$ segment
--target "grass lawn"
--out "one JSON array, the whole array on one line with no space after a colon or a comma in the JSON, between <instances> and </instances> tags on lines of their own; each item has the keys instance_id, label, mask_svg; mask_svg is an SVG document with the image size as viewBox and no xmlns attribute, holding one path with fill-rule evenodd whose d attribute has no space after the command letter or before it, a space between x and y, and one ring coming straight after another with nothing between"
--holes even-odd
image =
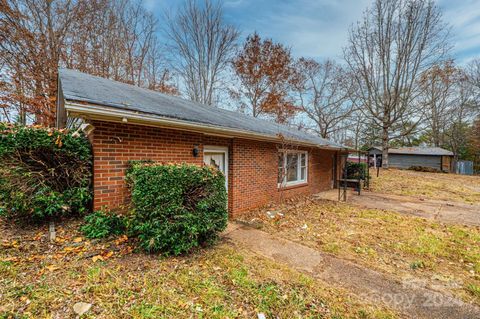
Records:
<instances>
[{"instance_id":1,"label":"grass lawn","mask_svg":"<svg viewBox=\"0 0 480 319\"><path fill-rule=\"evenodd\" d=\"M264 209L243 218L245 222L253 224L274 235L286 238L393 275L399 278L417 278L440 289L446 289L466 300L480 304L480 228L444 225L416 217L405 216L392 212L359 208L344 203L308 200L303 202L271 208L268 215ZM272 212L280 212L273 219Z\"/></svg>"},{"instance_id":2,"label":"grass lawn","mask_svg":"<svg viewBox=\"0 0 480 319\"><path fill-rule=\"evenodd\" d=\"M372 177L371 184L371 189L378 192L421 197L440 200L458 201L467 203L480 204L480 176L469 176L452 174L419 172L407 170L389 169L382 169L378 178L376 176L376 171L372 169L370 173Z\"/></svg>"},{"instance_id":3,"label":"grass lawn","mask_svg":"<svg viewBox=\"0 0 480 319\"><path fill-rule=\"evenodd\" d=\"M330 287L326 284L238 248L227 242L221 242L213 248L200 250L189 256L174 258L163 258L132 252L131 243L124 237L103 241L92 241L82 238L78 232L79 221L66 221L57 226L57 241L50 245L46 238L47 227L20 227L0 219L0 318L75 318L72 308L77 301L91 303L93 308L81 318L256 318L258 313L263 313L269 318L391 318L397 317L395 313L387 309L365 303L347 291Z\"/></svg>"}]
</instances>

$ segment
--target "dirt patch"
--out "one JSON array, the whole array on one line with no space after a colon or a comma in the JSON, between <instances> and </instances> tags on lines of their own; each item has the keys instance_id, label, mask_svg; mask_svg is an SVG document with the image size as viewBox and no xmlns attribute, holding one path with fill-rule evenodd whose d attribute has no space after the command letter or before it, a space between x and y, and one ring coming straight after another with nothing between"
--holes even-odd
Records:
<instances>
[{"instance_id":1,"label":"dirt patch","mask_svg":"<svg viewBox=\"0 0 480 319\"><path fill-rule=\"evenodd\" d=\"M403 195L387 194L368 191L363 191L359 197L356 192L348 191L347 196L347 202L353 204L372 209L379 209L393 211L408 215L410 215L437 220L438 221L447 223L480 226L480 205L474 204L468 204L460 202L429 199ZM338 201L338 189L318 194L318 198Z\"/></svg>"}]
</instances>

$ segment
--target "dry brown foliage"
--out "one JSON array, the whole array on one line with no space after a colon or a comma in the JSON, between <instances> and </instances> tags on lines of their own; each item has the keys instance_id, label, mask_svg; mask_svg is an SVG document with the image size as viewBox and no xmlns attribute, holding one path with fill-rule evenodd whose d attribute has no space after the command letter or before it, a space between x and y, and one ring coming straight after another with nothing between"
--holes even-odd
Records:
<instances>
[{"instance_id":1,"label":"dry brown foliage","mask_svg":"<svg viewBox=\"0 0 480 319\"><path fill-rule=\"evenodd\" d=\"M153 15L147 12L140 3L129 0L72 1L68 0L1 0L0 5L0 70L2 74L0 81L3 93L0 97L2 116L6 121L17 121L23 124L30 121L45 125L52 125L55 115L58 67L65 67L100 76L172 94L178 94L176 87L171 84L168 71L163 65L163 60L155 32L157 22Z\"/></svg>"},{"instance_id":2,"label":"dry brown foliage","mask_svg":"<svg viewBox=\"0 0 480 319\"><path fill-rule=\"evenodd\" d=\"M247 38L242 50L239 51L233 62L234 70L242 86L236 91L232 92L231 96L240 101L242 108L250 108L253 116L256 117L260 115L273 115L278 123L284 123L298 111L298 110L289 94L293 87L299 80L294 66L294 62L289 49L278 43L274 43L271 39L262 40L258 34L255 33Z\"/></svg>"}]
</instances>

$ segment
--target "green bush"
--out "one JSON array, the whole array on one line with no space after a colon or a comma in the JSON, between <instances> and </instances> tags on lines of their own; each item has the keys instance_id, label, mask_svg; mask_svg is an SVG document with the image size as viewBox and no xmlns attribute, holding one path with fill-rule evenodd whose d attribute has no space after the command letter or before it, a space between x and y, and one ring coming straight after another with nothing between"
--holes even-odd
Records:
<instances>
[{"instance_id":1,"label":"green bush","mask_svg":"<svg viewBox=\"0 0 480 319\"><path fill-rule=\"evenodd\" d=\"M420 166L410 166L409 169L410 170L422 172L440 173L440 170L432 167Z\"/></svg>"},{"instance_id":2,"label":"green bush","mask_svg":"<svg viewBox=\"0 0 480 319\"><path fill-rule=\"evenodd\" d=\"M362 163L351 162L347 161L346 170L347 168L347 179L360 179L365 180L366 178L367 167L367 163L360 162Z\"/></svg>"},{"instance_id":3,"label":"green bush","mask_svg":"<svg viewBox=\"0 0 480 319\"><path fill-rule=\"evenodd\" d=\"M225 185L225 179L222 173L213 168L185 164L177 165L158 165L136 163L128 171L127 176L131 189L133 210L129 228L130 235L138 237L140 247L149 252L159 252L165 255L177 255L188 252L199 245L210 244L218 237L218 233L225 229L228 217L227 208L227 199Z\"/></svg>"},{"instance_id":4,"label":"green bush","mask_svg":"<svg viewBox=\"0 0 480 319\"><path fill-rule=\"evenodd\" d=\"M85 212L92 197L90 185L91 181L91 151L89 141L83 134L62 130L58 130L36 126L24 127L0 123L0 214L20 217L24 219L41 221L48 218L81 213Z\"/></svg>"},{"instance_id":5,"label":"green bush","mask_svg":"<svg viewBox=\"0 0 480 319\"><path fill-rule=\"evenodd\" d=\"M90 214L85 217L85 224L80 227L80 231L88 238L105 238L111 235L120 235L125 233L127 224L126 217L103 211L97 211Z\"/></svg>"}]
</instances>

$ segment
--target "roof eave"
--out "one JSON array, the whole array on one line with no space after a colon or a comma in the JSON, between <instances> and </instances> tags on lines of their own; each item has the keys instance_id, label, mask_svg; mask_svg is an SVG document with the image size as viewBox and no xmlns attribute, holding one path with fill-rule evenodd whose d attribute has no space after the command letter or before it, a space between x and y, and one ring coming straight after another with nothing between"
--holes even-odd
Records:
<instances>
[{"instance_id":1,"label":"roof eave","mask_svg":"<svg viewBox=\"0 0 480 319\"><path fill-rule=\"evenodd\" d=\"M195 123L188 121L164 117L141 112L115 108L106 106L89 103L80 103L76 101L65 99L65 107L68 113L73 116L84 117L91 120L97 120L111 122L124 123L126 118L127 123L149 126L163 127L172 128L228 137L237 137L262 141L281 142L281 138L272 136L267 134L263 134L247 131L217 126L201 123ZM349 149L328 145L323 145L299 140L287 139L288 142L300 145L314 147L322 149L347 151Z\"/></svg>"},{"instance_id":2,"label":"roof eave","mask_svg":"<svg viewBox=\"0 0 480 319\"><path fill-rule=\"evenodd\" d=\"M454 154L442 154L424 153L415 153L397 152L389 152L389 154L398 155L412 155L429 156L454 156Z\"/></svg>"}]
</instances>

